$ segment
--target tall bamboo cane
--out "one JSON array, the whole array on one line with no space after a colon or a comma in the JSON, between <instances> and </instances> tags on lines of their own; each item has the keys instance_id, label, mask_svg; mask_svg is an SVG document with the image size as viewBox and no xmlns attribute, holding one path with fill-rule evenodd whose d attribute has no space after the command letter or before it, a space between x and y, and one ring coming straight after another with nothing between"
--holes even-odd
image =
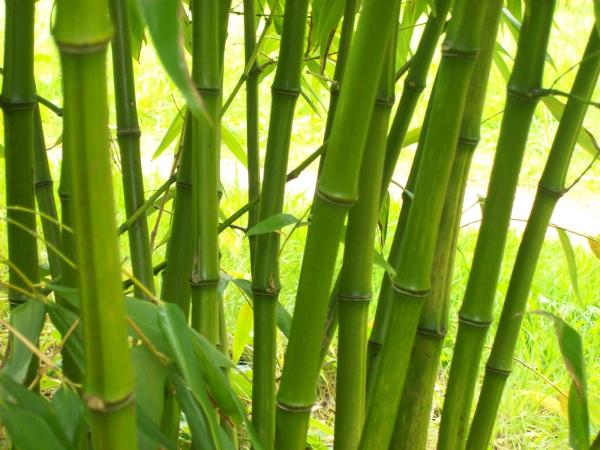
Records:
<instances>
[{"instance_id":1,"label":"tall bamboo cane","mask_svg":"<svg viewBox=\"0 0 600 450\"><path fill-rule=\"evenodd\" d=\"M39 210L42 215L41 220L44 238L46 242L47 253L51 276L55 280L59 280L61 276L63 262L60 256L56 251L61 249L60 229L54 191L53 187L54 185L50 171L44 136L42 121L39 108L37 104L34 111L34 137L35 141L34 158L34 178L35 194Z\"/></svg>"},{"instance_id":2,"label":"tall bamboo cane","mask_svg":"<svg viewBox=\"0 0 600 450\"><path fill-rule=\"evenodd\" d=\"M8 255L11 263L9 267L9 279L8 300L12 308L27 301L28 297L24 292L32 292L32 284L39 282L37 243L34 235L36 228L34 181L34 112L36 104L34 77L34 0L6 0L4 56L4 72L0 102L4 115L5 155Z\"/></svg>"},{"instance_id":3,"label":"tall bamboo cane","mask_svg":"<svg viewBox=\"0 0 600 450\"><path fill-rule=\"evenodd\" d=\"M546 0L533 0L528 3L520 35L514 67L508 86L508 92L501 130L483 213L483 219L477 242L472 266L462 306L459 315L459 326L444 404L438 445L440 449L461 448L466 441L467 423L485 337L492 319L493 304L514 197L531 121L538 99L537 94L542 78L545 57L555 2Z\"/></svg>"},{"instance_id":4,"label":"tall bamboo cane","mask_svg":"<svg viewBox=\"0 0 600 450\"><path fill-rule=\"evenodd\" d=\"M407 376L398 412L397 420L390 448L395 450L422 449L426 448L432 401L443 341L448 327L448 314L455 254L465 189L472 157L478 143L485 96L503 3L503 0L493 0L487 4L480 44L480 51L477 57L471 79L456 152L439 228L433 265L432 290L424 303L413 347Z\"/></svg>"},{"instance_id":5,"label":"tall bamboo cane","mask_svg":"<svg viewBox=\"0 0 600 450\"><path fill-rule=\"evenodd\" d=\"M328 152L318 184L312 211L312 219L306 242L289 342L277 402L277 427L276 440L278 449L303 449L318 376L323 330L339 241L347 211L356 200L358 193L358 174L373 108L377 87L394 21L393 13L397 7L397 1L380 2L375 0L365 0L356 32L353 38L343 84L328 144Z\"/></svg>"},{"instance_id":6,"label":"tall bamboo cane","mask_svg":"<svg viewBox=\"0 0 600 450\"><path fill-rule=\"evenodd\" d=\"M214 343L218 342L219 330L217 287L219 276L218 226L219 178L219 153L220 132L218 128L218 118L220 114L221 69L219 22L219 3L211 0L195 0L192 6L193 46L193 62L192 76L204 106L204 114L191 120L192 139L192 269L190 281L192 297L192 325Z\"/></svg>"},{"instance_id":7,"label":"tall bamboo cane","mask_svg":"<svg viewBox=\"0 0 600 450\"><path fill-rule=\"evenodd\" d=\"M416 180L413 200L406 222L406 232L400 252L393 286L394 292L382 351L375 370L364 428L359 449L379 449L389 446L396 415L389 413L396 410L399 403L415 334L424 297L428 296L437 233L446 191L459 135L460 124L465 104L471 75L478 49L485 9L478 0L459 0L456 4L443 47L443 55L437 78L424 139L419 174Z\"/></svg>"},{"instance_id":8,"label":"tall bamboo cane","mask_svg":"<svg viewBox=\"0 0 600 450\"><path fill-rule=\"evenodd\" d=\"M600 72L600 39L595 26L590 36L565 108L537 190L536 196L516 259L497 331L488 361L484 380L466 448L477 449L488 447L504 387L511 370L512 361L538 259L544 242L546 231L556 204L565 192L565 182L569 165L577 139L587 108L587 103L594 91Z\"/></svg>"},{"instance_id":9,"label":"tall bamboo cane","mask_svg":"<svg viewBox=\"0 0 600 450\"><path fill-rule=\"evenodd\" d=\"M143 177L140 154L140 131L137 114L132 54L129 29L128 4L123 0L109 0L110 11L115 29L112 41L112 54L117 122L117 137L120 150L125 208L127 217L134 213L145 201ZM139 298L146 298L148 292L154 293L154 276L152 270L152 259L146 215L142 215L128 230L130 252L133 276L147 289L141 289L137 283L134 287L135 295Z\"/></svg>"},{"instance_id":10,"label":"tall bamboo cane","mask_svg":"<svg viewBox=\"0 0 600 450\"><path fill-rule=\"evenodd\" d=\"M81 296L81 316L85 339L84 343L86 363L84 393L96 449L137 449L133 397L134 382L127 340L127 328L121 290L120 267L117 245L113 198L107 187L111 185L106 81L106 52L112 33L107 0L58 0L54 36L60 51L63 77L64 109L63 144L70 157L74 207L72 211L79 270L79 285Z\"/></svg>"},{"instance_id":11,"label":"tall bamboo cane","mask_svg":"<svg viewBox=\"0 0 600 450\"><path fill-rule=\"evenodd\" d=\"M250 201L260 194L260 159L259 136L259 77L260 73L255 60L246 80L246 124L247 146L248 176L248 200ZM251 60L256 48L256 23L255 0L244 0L244 40L246 65ZM248 225L249 229L258 223L259 211L258 203L248 211ZM249 237L251 267L253 267L255 259L256 236Z\"/></svg>"},{"instance_id":12,"label":"tall bamboo cane","mask_svg":"<svg viewBox=\"0 0 600 450\"><path fill-rule=\"evenodd\" d=\"M272 103L260 203L259 220L263 220L282 211L283 206L289 149L295 105L300 91L300 85L308 0L286 0L278 64L272 88ZM254 316L253 393L252 415L254 424L262 444L267 449L273 448L275 436L275 388L276 328L276 306L280 289L279 270L279 236L276 232L259 235L256 242L253 278Z\"/></svg>"},{"instance_id":13,"label":"tall bamboo cane","mask_svg":"<svg viewBox=\"0 0 600 450\"><path fill-rule=\"evenodd\" d=\"M369 305L372 294L371 280L373 260L373 248L380 201L379 197L389 119L394 101L394 76L395 32L388 42L388 53L381 77L361 166L360 173L358 200L349 211L343 262L337 286L335 290L339 317L338 350L336 385L336 404L334 449L355 449L358 445L365 412L367 329Z\"/></svg>"}]
</instances>

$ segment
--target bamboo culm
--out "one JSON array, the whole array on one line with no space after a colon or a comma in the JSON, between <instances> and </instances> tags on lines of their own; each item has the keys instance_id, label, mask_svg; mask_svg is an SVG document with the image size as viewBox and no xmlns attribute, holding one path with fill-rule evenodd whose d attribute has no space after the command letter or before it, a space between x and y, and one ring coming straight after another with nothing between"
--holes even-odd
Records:
<instances>
[{"instance_id":1,"label":"bamboo culm","mask_svg":"<svg viewBox=\"0 0 600 450\"><path fill-rule=\"evenodd\" d=\"M348 211L358 197L358 177L378 85L395 19L393 14L397 7L396 0L382 3L375 0L365 0L355 34L352 41L342 88L327 148L327 156L318 182L300 275L295 307L279 392L277 397L276 448L283 450L291 449L298 450L304 449L309 417L316 393L316 386L320 365L321 346L336 257L345 219Z\"/></svg>"},{"instance_id":2,"label":"bamboo culm","mask_svg":"<svg viewBox=\"0 0 600 450\"><path fill-rule=\"evenodd\" d=\"M565 182L569 165L588 105L586 101L590 99L594 91L600 71L600 39L595 26L592 31L566 105L539 184L535 200L520 244L490 356L488 360L482 388L467 443L467 449L487 448L489 443L504 387L511 370L512 362L536 266L544 241L546 231L556 204L565 191ZM585 448L589 443L572 443L573 448Z\"/></svg>"},{"instance_id":3,"label":"bamboo culm","mask_svg":"<svg viewBox=\"0 0 600 450\"><path fill-rule=\"evenodd\" d=\"M528 3L520 35L514 67L508 85L507 99L495 158L483 211L483 218L478 237L472 266L459 316L459 326L443 409L438 445L439 449L463 448L466 442L467 424L485 338L492 319L493 305L513 201L530 125L538 99L536 94L540 87L555 2L544 0L533 0Z\"/></svg>"},{"instance_id":4,"label":"bamboo culm","mask_svg":"<svg viewBox=\"0 0 600 450\"><path fill-rule=\"evenodd\" d=\"M287 0L285 7L279 57L272 89L272 100L259 211L259 221L282 212L283 206L289 150L295 106L300 92L302 62L307 13L309 4L308 0ZM279 252L280 242L278 233L259 234L256 240L252 285L254 304L253 400L252 405L253 422L263 446L267 449L273 448L275 439L275 391L276 333L276 306L280 289L279 270Z\"/></svg>"},{"instance_id":5,"label":"bamboo culm","mask_svg":"<svg viewBox=\"0 0 600 450\"><path fill-rule=\"evenodd\" d=\"M111 45L112 51L113 73L116 108L117 128L117 138L120 150L122 179L125 204L125 211L128 218L145 202L143 178L140 150L140 138L141 134L137 114L130 31L127 2L123 0L110 0L109 5L111 15L115 29ZM129 246L133 276L144 286L145 290L136 284L133 289L137 298L145 298L154 292L154 276L152 270L152 257L146 215L142 215L128 230Z\"/></svg>"},{"instance_id":6,"label":"bamboo culm","mask_svg":"<svg viewBox=\"0 0 600 450\"><path fill-rule=\"evenodd\" d=\"M373 261L373 249L380 202L379 197L385 151L385 146L389 120L394 100L394 76L395 32L387 43L388 53L381 77L380 84L372 116L360 171L359 190L358 200L349 211L343 262L335 292L338 305L339 324L336 381L336 414L334 440L334 448L340 450L351 450L357 448L364 419L366 386L367 328L369 305L372 294L371 282ZM399 16L397 10L393 16Z\"/></svg>"},{"instance_id":7,"label":"bamboo culm","mask_svg":"<svg viewBox=\"0 0 600 450\"><path fill-rule=\"evenodd\" d=\"M119 258L114 217L114 200L110 191L98 187L111 185L111 160L109 150L106 55L112 32L106 0L59 0L57 4L54 36L61 55L64 103L63 145L70 157L71 185L74 206L71 212L74 222L81 302L81 318L84 335L85 361L84 398L89 415L94 449L129 450L137 447L137 435L130 430L136 429L133 396L134 385L132 365L127 339L127 327L122 296Z\"/></svg>"},{"instance_id":8,"label":"bamboo culm","mask_svg":"<svg viewBox=\"0 0 600 450\"><path fill-rule=\"evenodd\" d=\"M480 126L488 81L503 4L502 0L494 0L488 3L482 28L480 47L471 78L454 161L437 238L433 267L432 287L430 295L425 299L412 351L411 358L390 449L398 450L411 449L417 450L426 448L431 409L443 342L448 326L448 315L455 255L464 196L471 160L479 140Z\"/></svg>"},{"instance_id":9,"label":"bamboo culm","mask_svg":"<svg viewBox=\"0 0 600 450\"><path fill-rule=\"evenodd\" d=\"M406 222L406 229L398 260L393 286L393 297L389 310L388 325L385 331L383 348L374 370L367 408L367 413L359 448L363 450L387 448L390 442L396 415L389 412L397 410L406 376L407 368L423 302L430 290L432 266L438 228L459 134L461 120L467 96L470 79L478 49L485 9L481 3L475 0L459 0L456 5L442 49L442 61L438 72L425 133L419 172L415 185L414 196Z\"/></svg>"}]
</instances>

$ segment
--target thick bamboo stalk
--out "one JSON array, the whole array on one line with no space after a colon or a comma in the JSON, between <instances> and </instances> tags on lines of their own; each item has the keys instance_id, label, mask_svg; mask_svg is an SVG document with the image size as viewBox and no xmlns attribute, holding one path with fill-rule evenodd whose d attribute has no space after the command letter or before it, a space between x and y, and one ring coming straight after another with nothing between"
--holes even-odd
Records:
<instances>
[{"instance_id":1,"label":"thick bamboo stalk","mask_svg":"<svg viewBox=\"0 0 600 450\"><path fill-rule=\"evenodd\" d=\"M278 64L272 88L272 103L260 203L259 220L263 220L282 211L284 199L286 175L294 111L300 88L304 40L309 0L286 0ZM253 396L252 409L253 422L263 446L267 449L273 448L275 437L275 388L276 336L276 306L280 289L279 270L279 252L280 242L278 233L260 234L256 241L253 278L254 312Z\"/></svg>"},{"instance_id":2,"label":"thick bamboo stalk","mask_svg":"<svg viewBox=\"0 0 600 450\"><path fill-rule=\"evenodd\" d=\"M246 124L248 175L248 200L250 201L260 194L260 159L259 136L259 71L255 60L246 78ZM247 65L251 60L256 50L256 21L255 0L244 0L244 30L245 60ZM248 210L248 230L259 222L259 203ZM253 268L255 259L256 236L249 237L251 267Z\"/></svg>"},{"instance_id":3,"label":"thick bamboo stalk","mask_svg":"<svg viewBox=\"0 0 600 450\"><path fill-rule=\"evenodd\" d=\"M410 449L418 450L426 448L431 408L443 342L448 326L448 315L455 255L465 189L472 157L480 138L480 127L485 97L503 2L502 0L494 0L487 3L480 44L480 51L477 57L470 82L466 105L461 124L461 129L437 238L432 275L432 289L430 295L425 299L411 355L409 367L390 448L395 450Z\"/></svg>"},{"instance_id":4,"label":"thick bamboo stalk","mask_svg":"<svg viewBox=\"0 0 600 450\"><path fill-rule=\"evenodd\" d=\"M34 77L34 0L6 0L4 55L4 72L2 84L2 93L0 99L4 120L5 161L8 255L10 261L8 299L10 306L14 307L27 301L29 297L24 292L33 292L31 286L39 281L37 246L35 234L36 222L34 184L34 112L36 104Z\"/></svg>"},{"instance_id":5,"label":"thick bamboo stalk","mask_svg":"<svg viewBox=\"0 0 600 450\"><path fill-rule=\"evenodd\" d=\"M357 448L364 419L366 386L367 326L369 305L372 295L372 287L371 283L373 260L373 249L380 202L380 189L385 153L385 145L391 111L394 101L394 75L395 33L391 34L388 44L388 54L383 70L372 116L360 171L358 200L349 211L344 252L343 263L335 293L338 304L339 324L336 381L336 403L334 449L349 450Z\"/></svg>"},{"instance_id":6,"label":"thick bamboo stalk","mask_svg":"<svg viewBox=\"0 0 600 450\"><path fill-rule=\"evenodd\" d=\"M109 147L106 77L106 52L112 33L106 0L59 0L57 4L54 36L60 51L63 78L64 116L63 145L70 157L72 190L74 205L72 212L75 231L81 304L81 315L84 337L86 371L83 390L92 430L95 449L130 450L137 447L133 395L134 386L133 373L127 339L127 329L121 287L120 267L114 217L114 201L110 190L106 189L112 183Z\"/></svg>"},{"instance_id":7,"label":"thick bamboo stalk","mask_svg":"<svg viewBox=\"0 0 600 450\"><path fill-rule=\"evenodd\" d=\"M112 56L115 94L117 125L117 138L120 150L121 160L121 167L125 205L125 210L127 217L131 216L145 201L143 178L140 150L140 131L137 114L136 99L127 2L123 0L110 0L109 4L111 16L114 24L115 30L112 41ZM146 288L145 290L135 285L134 292L137 298L146 298L149 293L154 293L154 278L152 270L152 257L146 216L142 215L128 230L129 245L133 276Z\"/></svg>"},{"instance_id":8,"label":"thick bamboo stalk","mask_svg":"<svg viewBox=\"0 0 600 450\"><path fill-rule=\"evenodd\" d=\"M217 343L219 334L219 315L217 289L220 274L219 265L218 234L219 174L220 137L219 122L221 95L221 64L220 12L219 3L212 0L195 0L192 6L193 48L193 60L192 77L204 106L203 114L191 119L192 139L192 268L190 280L192 299L192 326L213 343Z\"/></svg>"},{"instance_id":9,"label":"thick bamboo stalk","mask_svg":"<svg viewBox=\"0 0 600 450\"><path fill-rule=\"evenodd\" d=\"M52 279L59 280L62 272L62 261L61 257L56 250L61 248L60 228L58 220L58 216L54 191L53 187L54 185L49 166L39 105L36 105L34 112L34 137L35 141L34 158L34 180L35 194L39 210L41 214L41 221L44 238L46 242L47 255Z\"/></svg>"},{"instance_id":10,"label":"thick bamboo stalk","mask_svg":"<svg viewBox=\"0 0 600 450\"><path fill-rule=\"evenodd\" d=\"M325 319L336 257L343 225L348 210L357 199L359 171L375 99L377 87L394 21L393 13L397 7L397 1L380 2L375 0L365 0L351 47L343 84L328 144L328 152L318 184L312 211L312 218L307 237L297 293L296 304L277 402L277 422L276 443L278 449L303 449L317 382Z\"/></svg>"},{"instance_id":11,"label":"thick bamboo stalk","mask_svg":"<svg viewBox=\"0 0 600 450\"><path fill-rule=\"evenodd\" d=\"M492 320L493 305L514 196L531 121L538 99L537 94L542 78L545 57L555 2L546 0L532 0L527 6L512 74L508 84L508 91L499 140L483 212L483 219L477 242L469 279L459 316L459 326L443 409L438 448L443 449L461 448L465 445L468 419L482 351L487 331Z\"/></svg>"},{"instance_id":12,"label":"thick bamboo stalk","mask_svg":"<svg viewBox=\"0 0 600 450\"><path fill-rule=\"evenodd\" d=\"M600 73L600 39L595 26L592 31L571 90L571 96L566 105L545 167L540 181L532 210L519 248L498 327L488 362L481 392L466 447L472 449L486 448L489 443L504 387L511 370L512 362L537 263L543 244L547 228L556 204L565 191L565 182L569 165L588 105L586 101L592 96Z\"/></svg>"},{"instance_id":13,"label":"thick bamboo stalk","mask_svg":"<svg viewBox=\"0 0 600 450\"><path fill-rule=\"evenodd\" d=\"M415 182L414 196L406 222L406 230L399 256L393 286L393 299L391 303L383 348L374 371L366 419L359 448L363 450L386 448L389 444L396 416L389 411L397 411L423 302L430 289L432 268L437 232L454 157L471 75L478 49L485 8L478 0L459 0L456 4L443 47L443 55L438 74L424 139L419 174Z\"/></svg>"},{"instance_id":14,"label":"thick bamboo stalk","mask_svg":"<svg viewBox=\"0 0 600 450\"><path fill-rule=\"evenodd\" d=\"M418 101L426 86L427 77L438 42L443 30L449 10L453 0L436 0L435 5L435 10L430 13L418 46L413 58L405 80L397 111L392 122L388 137L382 184L382 199L390 184L401 149Z\"/></svg>"}]
</instances>

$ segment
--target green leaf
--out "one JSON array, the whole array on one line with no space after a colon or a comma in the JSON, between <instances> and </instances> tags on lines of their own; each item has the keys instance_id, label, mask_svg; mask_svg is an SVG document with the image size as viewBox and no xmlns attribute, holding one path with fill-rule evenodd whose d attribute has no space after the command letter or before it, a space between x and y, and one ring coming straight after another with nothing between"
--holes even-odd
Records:
<instances>
[{"instance_id":1,"label":"green leaf","mask_svg":"<svg viewBox=\"0 0 600 450\"><path fill-rule=\"evenodd\" d=\"M56 415L52 405L45 398L30 391L4 374L0 374L0 421L4 423L17 447L24 450L39 450L40 439L44 439L44 449L72 449L70 442ZM33 435L34 440L30 440L26 434Z\"/></svg>"},{"instance_id":2,"label":"green leaf","mask_svg":"<svg viewBox=\"0 0 600 450\"><path fill-rule=\"evenodd\" d=\"M391 277L395 277L396 273L394 269L384 257L380 252L375 249L374 250L374 256L373 263L378 266L384 269Z\"/></svg>"},{"instance_id":3,"label":"green leaf","mask_svg":"<svg viewBox=\"0 0 600 450\"><path fill-rule=\"evenodd\" d=\"M593 141L591 132L584 127L580 128L577 138L577 143L587 152L592 156L596 156L598 152L598 149ZM566 105L555 97L549 96L542 97L542 101L557 121L560 121Z\"/></svg>"},{"instance_id":4,"label":"green leaf","mask_svg":"<svg viewBox=\"0 0 600 450\"><path fill-rule=\"evenodd\" d=\"M37 343L44 324L45 314L45 305L39 300L32 299L19 306L11 310L11 325L30 343L37 347ZM31 351L22 340L13 334L10 335L11 348L4 366L2 368L2 373L10 377L18 383L23 383L27 375L33 355Z\"/></svg>"},{"instance_id":5,"label":"green leaf","mask_svg":"<svg viewBox=\"0 0 600 450\"><path fill-rule=\"evenodd\" d=\"M166 71L183 95L191 113L198 117L204 113L204 108L191 79L183 53L182 42L181 18L182 12L180 0L138 0L141 11L158 55Z\"/></svg>"},{"instance_id":6,"label":"green leaf","mask_svg":"<svg viewBox=\"0 0 600 450\"><path fill-rule=\"evenodd\" d=\"M572 382L569 393L568 405L569 425L569 441L572 448L576 450L586 450L590 448L589 439L589 422L588 403L587 384L582 339L578 332L560 318L552 314L546 313L542 314L553 319L560 350L567 370Z\"/></svg>"},{"instance_id":7,"label":"green leaf","mask_svg":"<svg viewBox=\"0 0 600 450\"><path fill-rule=\"evenodd\" d=\"M600 33L600 0L594 0L594 5L595 23L596 27L599 33Z\"/></svg>"},{"instance_id":8,"label":"green leaf","mask_svg":"<svg viewBox=\"0 0 600 450\"><path fill-rule=\"evenodd\" d=\"M313 39L317 44L322 54L326 51L329 38L331 34L337 26L342 18L344 10L345 0L313 0L312 7L312 15L313 25L312 32L314 37Z\"/></svg>"},{"instance_id":9,"label":"green leaf","mask_svg":"<svg viewBox=\"0 0 600 450\"><path fill-rule=\"evenodd\" d=\"M298 223L300 221L296 217L290 214L284 213L280 213L269 217L258 223L247 231L246 236L250 236L267 233L273 232L279 230L284 227L290 225Z\"/></svg>"},{"instance_id":10,"label":"green leaf","mask_svg":"<svg viewBox=\"0 0 600 450\"><path fill-rule=\"evenodd\" d=\"M149 349L142 345L139 345L132 348L131 355L136 379L144 381L136 384L135 396L137 408L146 411L149 419L155 424L160 424L164 405L164 396L167 373L166 369L162 366L157 358L151 353Z\"/></svg>"},{"instance_id":11,"label":"green leaf","mask_svg":"<svg viewBox=\"0 0 600 450\"><path fill-rule=\"evenodd\" d=\"M178 136L180 136L183 128L184 120L184 113L178 111L168 128L159 145L152 155L153 160L159 157L172 143Z\"/></svg>"},{"instance_id":12,"label":"green leaf","mask_svg":"<svg viewBox=\"0 0 600 450\"><path fill-rule=\"evenodd\" d=\"M63 385L57 390L52 399L52 404L57 413L58 419L69 439L75 448L81 448L86 436L87 426L85 419L85 407L81 398L75 392Z\"/></svg>"},{"instance_id":13,"label":"green leaf","mask_svg":"<svg viewBox=\"0 0 600 450\"><path fill-rule=\"evenodd\" d=\"M142 14L139 8L138 2L135 0L127 0L129 29L131 44L132 55L139 63L139 59L142 45L145 40L145 26Z\"/></svg>"},{"instance_id":14,"label":"green leaf","mask_svg":"<svg viewBox=\"0 0 600 450\"><path fill-rule=\"evenodd\" d=\"M574 250L571 242L565 230L556 227L566 260L573 289L578 298L580 297L578 281L577 267L576 262Z\"/></svg>"},{"instance_id":15,"label":"green leaf","mask_svg":"<svg viewBox=\"0 0 600 450\"><path fill-rule=\"evenodd\" d=\"M244 301L238 313L234 333L232 347L232 360L234 364L237 364L242 354L245 347L249 341L253 322L253 310L249 303Z\"/></svg>"},{"instance_id":16,"label":"green leaf","mask_svg":"<svg viewBox=\"0 0 600 450\"><path fill-rule=\"evenodd\" d=\"M51 321L63 337L67 334L78 317L74 312L54 303L48 303L46 306ZM69 359L75 364L78 372L83 374L84 368L84 354L82 330L81 327L77 327L66 342L63 349L69 355Z\"/></svg>"},{"instance_id":17,"label":"green leaf","mask_svg":"<svg viewBox=\"0 0 600 450\"><path fill-rule=\"evenodd\" d=\"M155 450L158 448L168 450L176 450L175 446L162 432L160 428L139 404L136 404L136 421L139 443L138 445L140 450ZM162 394L165 392L161 390L160 393Z\"/></svg>"},{"instance_id":18,"label":"green leaf","mask_svg":"<svg viewBox=\"0 0 600 450\"><path fill-rule=\"evenodd\" d=\"M232 153L240 162L243 166L247 168L247 157L245 152L242 146L233 132L224 124L222 124L221 131L221 136L223 141Z\"/></svg>"}]
</instances>

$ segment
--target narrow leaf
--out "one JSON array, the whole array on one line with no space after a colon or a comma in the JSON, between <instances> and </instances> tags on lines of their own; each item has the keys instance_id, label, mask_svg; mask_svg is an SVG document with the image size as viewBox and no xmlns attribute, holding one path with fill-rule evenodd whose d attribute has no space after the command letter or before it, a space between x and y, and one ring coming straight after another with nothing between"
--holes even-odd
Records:
<instances>
[{"instance_id":1,"label":"narrow leaf","mask_svg":"<svg viewBox=\"0 0 600 450\"><path fill-rule=\"evenodd\" d=\"M269 217L255 225L247 231L246 236L249 236L267 233L276 231L286 226L298 223L300 221L296 217L290 214L284 213L280 213Z\"/></svg>"},{"instance_id":2,"label":"narrow leaf","mask_svg":"<svg viewBox=\"0 0 600 450\"><path fill-rule=\"evenodd\" d=\"M223 141L232 153L240 162L243 166L247 168L247 157L245 152L242 146L235 135L227 126L223 124L221 130L221 136Z\"/></svg>"},{"instance_id":3,"label":"narrow leaf","mask_svg":"<svg viewBox=\"0 0 600 450\"><path fill-rule=\"evenodd\" d=\"M578 281L577 267L576 262L574 250L571 242L569 237L565 230L557 228L557 230L566 260L573 289L576 295L580 297Z\"/></svg>"},{"instance_id":4,"label":"narrow leaf","mask_svg":"<svg viewBox=\"0 0 600 450\"><path fill-rule=\"evenodd\" d=\"M234 364L237 364L242 354L245 347L249 341L252 328L253 318L253 310L248 302L243 302L237 317L233 339L232 348L232 360Z\"/></svg>"}]
</instances>

